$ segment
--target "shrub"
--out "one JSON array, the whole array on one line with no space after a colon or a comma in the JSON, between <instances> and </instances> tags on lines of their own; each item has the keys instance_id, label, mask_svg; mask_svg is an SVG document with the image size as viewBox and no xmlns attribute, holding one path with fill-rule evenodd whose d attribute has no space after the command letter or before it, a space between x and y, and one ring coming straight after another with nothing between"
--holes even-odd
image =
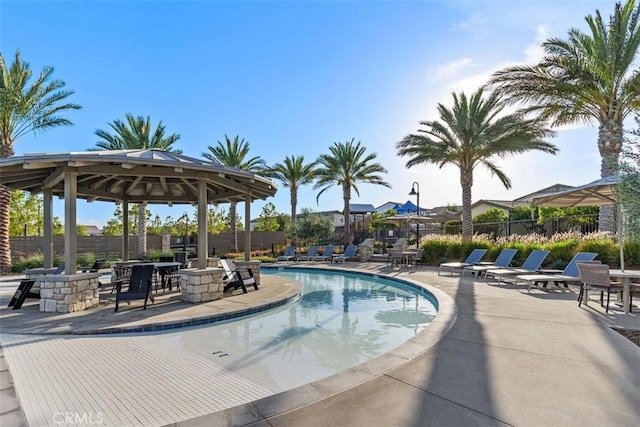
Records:
<instances>
[{"instance_id":1,"label":"shrub","mask_svg":"<svg viewBox=\"0 0 640 427\"><path fill-rule=\"evenodd\" d=\"M436 265L442 262L445 262L447 253L449 244L446 240L430 240L424 241L421 247L424 250L422 259L425 264L431 264Z\"/></svg>"},{"instance_id":2,"label":"shrub","mask_svg":"<svg viewBox=\"0 0 640 427\"><path fill-rule=\"evenodd\" d=\"M94 264L96 260L96 256L95 253L91 252L85 252L87 253L82 253L78 255L77 259L77 263L78 267L90 267Z\"/></svg>"},{"instance_id":3,"label":"shrub","mask_svg":"<svg viewBox=\"0 0 640 427\"><path fill-rule=\"evenodd\" d=\"M624 242L623 248L624 252L625 262L625 268L629 267L638 268L640 268L640 240L637 239Z\"/></svg>"},{"instance_id":4,"label":"shrub","mask_svg":"<svg viewBox=\"0 0 640 427\"><path fill-rule=\"evenodd\" d=\"M603 263L609 265L612 267L619 267L620 265L619 246L610 239L586 239L579 243L576 249L576 252L582 251L583 252L593 252L599 255L595 258Z\"/></svg>"}]
</instances>

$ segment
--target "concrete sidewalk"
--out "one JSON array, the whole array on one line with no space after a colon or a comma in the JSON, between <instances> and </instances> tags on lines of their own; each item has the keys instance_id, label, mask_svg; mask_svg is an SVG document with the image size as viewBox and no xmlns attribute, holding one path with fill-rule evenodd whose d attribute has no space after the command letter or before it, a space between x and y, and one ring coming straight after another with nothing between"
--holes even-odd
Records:
<instances>
[{"instance_id":1,"label":"concrete sidewalk","mask_svg":"<svg viewBox=\"0 0 640 427\"><path fill-rule=\"evenodd\" d=\"M174 416L165 405L155 405L145 419L128 420L122 413L121 425L162 425L170 418L186 420L166 424L182 426L241 425L276 426L321 426L338 425L361 426L489 425L582 426L637 426L640 419L640 349L610 327L640 330L640 314L604 313L594 300L587 307L577 308L575 292L562 289L546 291L491 285L469 278L439 277L433 269L393 269L382 264L370 262L333 266L326 264L303 264L312 267L358 270L429 284L455 302L456 321L444 337L435 329L430 339L416 340L403 346L404 352L393 352L375 359L366 369L356 369L277 395L261 397L261 390L251 390L257 400L229 409L217 410L212 402L187 400L194 409ZM172 366L172 379L161 379L170 394L185 397L194 392L213 399L214 390L204 390L212 381L201 382L197 373ZM160 350L138 340L133 347L125 337L113 341L121 350L156 355ZM35 381L15 382L19 396L35 387ZM92 345L102 345L95 337L74 337L78 344L92 339ZM138 398L145 402L148 388L141 384ZM19 369L21 361L9 358L9 369ZM57 364L71 363L78 357L60 357ZM65 345L48 347L64 353ZM22 345L27 358L30 344ZM35 342L45 335L30 335ZM94 393L84 384L84 394ZM65 319L53 331L59 333ZM9 420L0 416L2 426ZM259 297L265 287L251 297ZM90 316L84 316L83 322L90 322ZM191 316L186 308L182 315ZM79 391L70 389L69 396ZM20 333L19 327L10 332Z\"/></svg>"}]
</instances>

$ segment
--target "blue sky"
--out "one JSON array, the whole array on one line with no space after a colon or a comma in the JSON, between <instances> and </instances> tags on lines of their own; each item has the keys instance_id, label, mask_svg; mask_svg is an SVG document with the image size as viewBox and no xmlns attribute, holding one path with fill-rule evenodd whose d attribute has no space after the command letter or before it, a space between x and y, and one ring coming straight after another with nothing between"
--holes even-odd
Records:
<instances>
[{"instance_id":1,"label":"blue sky","mask_svg":"<svg viewBox=\"0 0 640 427\"><path fill-rule=\"evenodd\" d=\"M613 9L613 1L566 0L544 1L325 1L251 2L85 1L1 1L0 6L0 50L9 64L17 48L36 74L46 65L55 67L54 77L64 80L75 93L71 99L84 107L67 115L76 125L22 138L15 143L15 153L83 151L96 145L95 129L108 129L108 123L127 114L150 116L154 124L162 120L168 132L182 135L175 147L196 158L226 135L239 135L250 143L251 154L274 164L295 153L312 162L336 141L360 140L388 171L386 178L393 189L363 184L351 202L380 205L388 201L405 202L416 198L408 195L413 181L420 183L420 206L431 207L462 202L458 170L449 166L442 169L430 165L405 169L406 160L396 156L395 143L419 128L419 121L437 119L436 104L451 105L451 91L474 92L492 72L508 65L535 62L540 56L540 43L551 36L564 38L571 27L585 28L584 17L598 9L608 18ZM483 170L476 171L472 199L512 199L557 183L579 185L599 178L600 162L596 144L596 125L561 129L554 141L561 151L555 156L535 153L497 161L512 180L513 189L508 190ZM298 209L342 210L342 193L338 187L324 193L316 204L317 191L308 185L300 189ZM113 204L78 202L78 223L101 225L113 215ZM274 203L279 212L290 212L288 189L281 187L276 196L265 201ZM152 213L177 218L190 207L151 207ZM256 218L265 202L254 202L252 217ZM56 204L54 215L64 217L62 204Z\"/></svg>"}]
</instances>

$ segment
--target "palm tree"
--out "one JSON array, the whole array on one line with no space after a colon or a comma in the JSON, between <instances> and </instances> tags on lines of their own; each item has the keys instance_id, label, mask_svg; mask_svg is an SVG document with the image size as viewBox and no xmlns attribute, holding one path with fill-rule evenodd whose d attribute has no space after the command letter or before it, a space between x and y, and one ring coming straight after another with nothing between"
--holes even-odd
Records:
<instances>
[{"instance_id":1,"label":"palm tree","mask_svg":"<svg viewBox=\"0 0 640 427\"><path fill-rule=\"evenodd\" d=\"M21 60L19 50L16 50L14 61L8 70L3 57L0 53L0 159L14 156L14 142L29 132L40 133L59 126L72 126L72 122L63 116L66 111L80 109L79 105L65 102L67 98L75 92L64 89L66 83L61 80L51 80L54 69L46 66L31 85L30 82L32 75L29 64ZM0 186L0 271L4 272L11 271L11 259L9 233L9 211L11 191L4 186Z\"/></svg>"},{"instance_id":2,"label":"palm tree","mask_svg":"<svg viewBox=\"0 0 640 427\"><path fill-rule=\"evenodd\" d=\"M388 172L381 164L371 162L377 157L377 153L365 154L366 148L353 139L346 142L336 142L329 148L330 154L320 155L316 162L317 166L316 173L316 183L313 189L321 189L317 196L317 202L323 193L335 185L342 187L344 207L343 211L345 227L344 240L345 245L351 243L350 218L349 205L353 189L359 197L358 183L368 183L392 188L390 184L383 180L381 174Z\"/></svg>"},{"instance_id":3,"label":"palm tree","mask_svg":"<svg viewBox=\"0 0 640 427\"><path fill-rule=\"evenodd\" d=\"M489 84L510 103L527 103L524 111L537 112L544 118L552 119L551 126L556 126L596 120L599 126L597 143L601 159L601 177L606 177L615 173L623 139L623 123L628 114L640 108L640 75L634 62L640 45L640 31L639 27L640 3L636 6L634 0L629 0L623 5L616 3L613 15L605 21L597 9L594 17L590 15L585 18L589 28L588 34L574 28L568 31L568 40L552 38L542 44L546 55L538 64L514 66L497 72L491 77ZM614 210L612 206L601 208L600 225L602 230L615 231Z\"/></svg>"},{"instance_id":4,"label":"palm tree","mask_svg":"<svg viewBox=\"0 0 640 427\"><path fill-rule=\"evenodd\" d=\"M248 158L249 152L249 142L242 139L237 135L231 140L225 133L225 143L218 141L216 146L207 146L208 152L202 153L202 156L213 162L255 173L264 171L266 167L266 162L259 157ZM231 202L229 215L231 224L231 229L233 236L234 252L238 252L238 237L236 219L236 202Z\"/></svg>"},{"instance_id":5,"label":"palm tree","mask_svg":"<svg viewBox=\"0 0 640 427\"><path fill-rule=\"evenodd\" d=\"M118 120L114 120L113 123L108 123L114 133L99 129L94 132L101 140L96 143L96 149L103 150L151 149L161 149L176 152L181 151L172 149L172 145L181 138L179 134L172 134L165 137L165 128L161 120L153 131L151 126L150 117L137 116L127 113L125 122ZM137 256L141 259L146 258L147 246L147 236L146 229L147 215L146 202L138 204L138 223Z\"/></svg>"},{"instance_id":6,"label":"palm tree","mask_svg":"<svg viewBox=\"0 0 640 427\"><path fill-rule=\"evenodd\" d=\"M479 88L469 99L464 93L457 94L453 93L453 109L437 104L441 121L422 121L421 125L426 126L426 130L418 130L419 134L410 134L395 145L400 156L410 157L406 164L408 168L421 164L430 163L436 164L441 168L448 164L456 165L460 171L460 181L462 189L462 235L464 240L472 240L472 228L471 203L474 169L479 165L483 166L500 179L505 188L511 188L511 181L494 162L495 157L502 158L532 150L537 150L555 154L557 149L553 144L545 142L543 138L552 136L553 132L545 126L544 120L538 118L527 119L520 113L507 114L497 117L505 105L499 96L493 92L483 99L483 89Z\"/></svg>"},{"instance_id":7,"label":"palm tree","mask_svg":"<svg viewBox=\"0 0 640 427\"><path fill-rule=\"evenodd\" d=\"M266 176L279 180L284 186L290 188L291 219L293 224L295 224L296 218L298 189L302 185L309 184L313 182L315 175L315 162L304 165L304 156L299 156L294 155L285 157L284 163L278 163L268 169L264 172Z\"/></svg>"}]
</instances>

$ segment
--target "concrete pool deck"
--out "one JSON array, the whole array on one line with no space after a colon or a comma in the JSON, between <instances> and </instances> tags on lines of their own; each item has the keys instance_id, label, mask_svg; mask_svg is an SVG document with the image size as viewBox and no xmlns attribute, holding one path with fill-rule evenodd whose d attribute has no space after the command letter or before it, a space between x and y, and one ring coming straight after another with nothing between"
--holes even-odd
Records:
<instances>
[{"instance_id":1,"label":"concrete pool deck","mask_svg":"<svg viewBox=\"0 0 640 427\"><path fill-rule=\"evenodd\" d=\"M195 359L189 370L172 362L164 366L171 355L153 359L154 368L180 371L160 384L184 409L182 413L174 414L168 404L154 405L144 417L130 414L116 406L106 409L121 412L116 418L121 425L209 426L214 425L299 426L347 425L351 426L496 425L599 425L636 426L640 416L640 348L610 328L640 329L640 313L623 314L613 311L606 316L593 299L587 307L578 308L573 290L527 291L521 287L491 285L469 278L439 276L431 268L393 269L376 262L350 263L346 265L311 264L302 266L356 270L428 284L452 302L450 315L455 322L437 325L429 339L413 340L405 346L406 354L392 352L369 362L365 368L353 369L321 381L273 396L261 396L233 408L218 410L212 402L189 398L189 393L199 392L209 399L214 392L190 373L202 367ZM17 320L5 327L11 313L3 310L0 314L2 338L7 364L14 378L29 378L17 373L31 360L24 360L37 342L19 342L9 334L32 333L32 341L49 337L60 340L61 335L42 335L47 329L58 334L75 328L68 325L69 319L60 319L54 327L41 320L22 331ZM70 384L67 400L92 394L98 406L110 397L99 386L117 387L100 368L114 358L97 351L64 356L73 349L65 344L47 350L61 353L57 364L73 373L80 357L95 360L99 383L94 389L86 385ZM17 379L15 387L30 425L53 424L51 412L59 409L44 396L39 398L42 407L39 417L33 414L33 406L25 407L23 396L37 392L35 382ZM143 384L132 393L144 404L159 397L157 380L148 369L142 369L133 380ZM273 287L265 281L259 291L237 296L245 305L260 304ZM75 326L90 330L114 326L97 323L86 312L81 320L75 319ZM3 404L0 425L18 425L20 419ZM133 351L157 356L158 349L137 340ZM75 336L79 344L101 339L91 336ZM138 309L140 319L127 319L126 323L145 321L146 312ZM160 322L174 321L176 315L168 307L165 316L175 316ZM112 321L115 316L104 314L103 322ZM8 296L1 285L2 302ZM187 317L188 308L177 310ZM287 292L279 290L275 297Z\"/></svg>"}]
</instances>

